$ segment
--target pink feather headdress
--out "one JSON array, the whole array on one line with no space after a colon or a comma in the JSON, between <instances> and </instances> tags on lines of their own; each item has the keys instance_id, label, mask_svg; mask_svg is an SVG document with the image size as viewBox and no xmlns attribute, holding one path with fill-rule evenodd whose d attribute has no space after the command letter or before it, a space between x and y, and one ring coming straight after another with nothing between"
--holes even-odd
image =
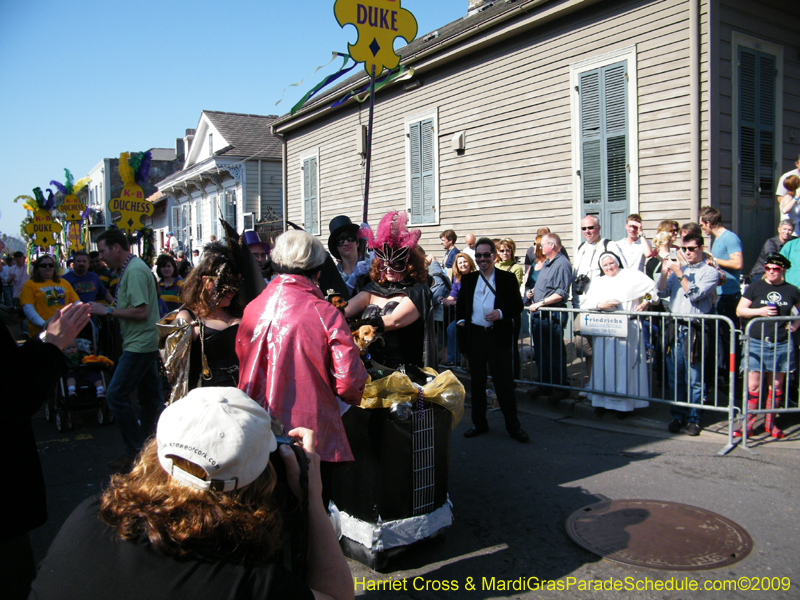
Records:
<instances>
[{"instance_id":1,"label":"pink feather headdress","mask_svg":"<svg viewBox=\"0 0 800 600\"><path fill-rule=\"evenodd\" d=\"M369 248L374 249L386 247L396 250L406 247L412 250L417 247L421 235L421 231L417 229L409 230L406 228L407 216L405 212L397 211L393 211L386 214L379 223L377 230L377 234L373 237L371 229L363 228L365 231L360 231L359 235L367 239Z\"/></svg>"}]
</instances>

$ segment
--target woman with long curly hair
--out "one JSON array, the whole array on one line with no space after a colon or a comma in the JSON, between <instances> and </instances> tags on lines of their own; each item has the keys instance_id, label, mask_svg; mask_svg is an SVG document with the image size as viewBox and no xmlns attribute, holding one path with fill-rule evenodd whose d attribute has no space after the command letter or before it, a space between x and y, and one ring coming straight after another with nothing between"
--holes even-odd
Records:
<instances>
[{"instance_id":1,"label":"woman with long curly hair","mask_svg":"<svg viewBox=\"0 0 800 600\"><path fill-rule=\"evenodd\" d=\"M285 467L286 483L293 494L301 499L300 469L295 453L286 445L278 446L267 411L236 388L195 389L182 401L170 405L160 416L156 436L145 445L130 474L114 476L100 499L88 498L71 514L54 541L34 583L31 598L98 598L110 595L119 600L159 598L191 598L195 600L226 598L353 598L352 578L322 503L318 455L314 452L315 436L310 430L297 428L288 435L302 444L300 451L308 464L308 560L305 580L283 568L280 550L284 529L276 494L277 475L271 461L277 460Z\"/></svg>"},{"instance_id":2,"label":"woman with long curly hair","mask_svg":"<svg viewBox=\"0 0 800 600\"><path fill-rule=\"evenodd\" d=\"M370 233L369 247L373 249L376 257L373 261L370 271L371 284L349 301L344 314L349 318L360 317L363 322L373 325L379 332L383 332L384 346L374 345L369 349L376 363L395 369L401 365L436 366L436 350L433 326L432 293L427 283L427 271L424 257L418 246L421 230L406 230L406 213L394 211L383 216L374 239Z\"/></svg>"},{"instance_id":3,"label":"woman with long curly hair","mask_svg":"<svg viewBox=\"0 0 800 600\"><path fill-rule=\"evenodd\" d=\"M211 242L205 246L202 260L191 272L183 284L181 297L183 301L182 309L176 315L169 315L158 324L160 337L159 347L169 381L174 386L169 402L174 402L196 387L237 386L239 363L236 354L235 343L245 301L239 292L242 282L242 269L231 255L232 247L221 242Z\"/></svg>"}]
</instances>

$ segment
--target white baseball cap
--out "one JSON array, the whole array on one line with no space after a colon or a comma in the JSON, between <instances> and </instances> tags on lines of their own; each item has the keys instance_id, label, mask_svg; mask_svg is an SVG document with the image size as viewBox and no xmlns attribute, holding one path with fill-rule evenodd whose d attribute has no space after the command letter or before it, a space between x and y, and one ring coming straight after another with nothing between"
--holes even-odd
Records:
<instances>
[{"instance_id":1,"label":"white baseball cap","mask_svg":"<svg viewBox=\"0 0 800 600\"><path fill-rule=\"evenodd\" d=\"M167 473L183 483L199 489L228 492L245 487L257 479L267 466L270 453L277 449L277 441L271 430L271 420L266 410L237 388L229 387L195 388L183 398L167 407L159 418L156 435L159 461ZM203 468L207 474L207 479L201 479L173 464L172 456L184 459Z\"/></svg>"}]
</instances>

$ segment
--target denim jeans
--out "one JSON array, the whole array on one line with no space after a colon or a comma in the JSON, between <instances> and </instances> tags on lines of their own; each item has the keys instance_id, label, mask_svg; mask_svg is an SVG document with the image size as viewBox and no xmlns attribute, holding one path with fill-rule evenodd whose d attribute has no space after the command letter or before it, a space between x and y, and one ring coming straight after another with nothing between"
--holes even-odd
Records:
<instances>
[{"instance_id":1,"label":"denim jeans","mask_svg":"<svg viewBox=\"0 0 800 600\"><path fill-rule=\"evenodd\" d=\"M164 403L160 394L157 370L158 352L140 353L124 351L117 364L115 372L106 392L106 399L110 411L119 425L125 447L125 453L132 458L138 453L146 439L154 433L157 419L164 407ZM135 390L137 394L140 414L137 416L129 398L130 392Z\"/></svg>"},{"instance_id":2,"label":"denim jeans","mask_svg":"<svg viewBox=\"0 0 800 600\"><path fill-rule=\"evenodd\" d=\"M456 321L452 320L447 326L446 333L447 331L447 353L448 361L458 365L460 361L460 353L458 352L456 332Z\"/></svg>"},{"instance_id":3,"label":"denim jeans","mask_svg":"<svg viewBox=\"0 0 800 600\"><path fill-rule=\"evenodd\" d=\"M675 398L675 390L677 390L677 401L690 403L698 406L702 404L702 386L701 381L702 359L698 359L695 363L687 362L687 356L692 348L687 348L688 342L688 328L680 327L676 335L676 339L671 352L666 361L668 383L670 391L669 398ZM692 422L699 423L699 412L695 407L688 408L681 406L672 406L671 411L673 418L686 422ZM688 384L687 381L687 367L688 369Z\"/></svg>"}]
</instances>

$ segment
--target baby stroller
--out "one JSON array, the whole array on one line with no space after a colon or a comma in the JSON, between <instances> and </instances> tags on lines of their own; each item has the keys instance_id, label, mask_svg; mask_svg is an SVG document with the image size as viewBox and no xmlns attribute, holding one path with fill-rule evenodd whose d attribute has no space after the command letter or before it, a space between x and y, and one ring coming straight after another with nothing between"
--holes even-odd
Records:
<instances>
[{"instance_id":1,"label":"baby stroller","mask_svg":"<svg viewBox=\"0 0 800 600\"><path fill-rule=\"evenodd\" d=\"M75 413L93 411L98 425L109 424L112 420L104 395L98 398L95 384L83 377L88 374L96 376L90 378L100 378L103 389L107 389L107 382L111 380L109 373L111 366L104 362L90 362L71 367L68 375L75 378L75 392L72 396L68 392L67 376L60 378L45 403L44 414L47 422L54 422L59 432L73 430L75 422ZM75 341L79 355L88 357L101 355L97 342L97 328L91 320L87 327L92 339L78 337Z\"/></svg>"}]
</instances>

